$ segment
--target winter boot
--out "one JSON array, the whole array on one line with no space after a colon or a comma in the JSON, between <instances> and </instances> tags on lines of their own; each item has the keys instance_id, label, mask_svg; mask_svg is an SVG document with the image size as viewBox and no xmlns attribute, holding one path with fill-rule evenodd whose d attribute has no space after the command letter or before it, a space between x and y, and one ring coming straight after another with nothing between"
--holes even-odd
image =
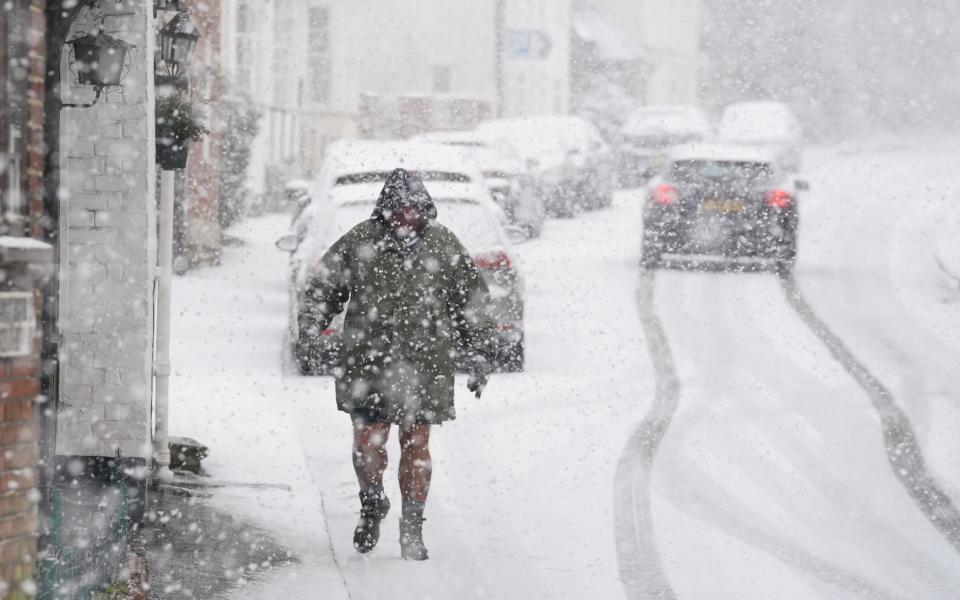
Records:
<instances>
[{"instance_id":1,"label":"winter boot","mask_svg":"<svg viewBox=\"0 0 960 600\"><path fill-rule=\"evenodd\" d=\"M428 553L423 541L422 530L424 503L416 502L404 502L400 524L400 535L401 555L402 559L422 561L428 559Z\"/></svg>"},{"instance_id":2,"label":"winter boot","mask_svg":"<svg viewBox=\"0 0 960 600\"><path fill-rule=\"evenodd\" d=\"M366 490L361 491L359 495L361 503L361 514L354 533L353 543L356 550L361 553L366 553L372 550L379 541L380 531L380 523L388 514L390 507L390 503L381 486L372 486Z\"/></svg>"}]
</instances>

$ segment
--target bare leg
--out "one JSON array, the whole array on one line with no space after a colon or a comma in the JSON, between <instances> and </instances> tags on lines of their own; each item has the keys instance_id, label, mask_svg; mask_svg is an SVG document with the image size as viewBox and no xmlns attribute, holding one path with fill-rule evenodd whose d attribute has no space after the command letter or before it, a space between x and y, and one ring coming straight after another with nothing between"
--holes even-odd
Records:
<instances>
[{"instance_id":1,"label":"bare leg","mask_svg":"<svg viewBox=\"0 0 960 600\"><path fill-rule=\"evenodd\" d=\"M423 541L422 527L424 510L431 480L432 464L428 445L430 428L430 424L401 425L400 432L401 456L399 474L399 478L403 503L400 524L401 557L406 560L427 560L428 552Z\"/></svg>"},{"instance_id":2,"label":"bare leg","mask_svg":"<svg viewBox=\"0 0 960 600\"><path fill-rule=\"evenodd\" d=\"M400 432L401 457L399 471L400 488L404 503L412 502L422 504L426 502L430 484L432 469L431 457L428 446L429 442L430 424L425 424L401 425Z\"/></svg>"},{"instance_id":3,"label":"bare leg","mask_svg":"<svg viewBox=\"0 0 960 600\"><path fill-rule=\"evenodd\" d=\"M361 490L366 490L374 486L382 489L383 475L388 463L388 457L386 446L390 431L390 423L367 423L360 421L355 421L354 428L353 463Z\"/></svg>"}]
</instances>

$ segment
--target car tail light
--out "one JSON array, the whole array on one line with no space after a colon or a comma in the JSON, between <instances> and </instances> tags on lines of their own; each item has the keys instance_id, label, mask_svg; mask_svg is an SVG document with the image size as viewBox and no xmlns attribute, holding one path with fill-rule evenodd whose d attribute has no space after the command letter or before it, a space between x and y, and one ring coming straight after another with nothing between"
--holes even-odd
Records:
<instances>
[{"instance_id":1,"label":"car tail light","mask_svg":"<svg viewBox=\"0 0 960 600\"><path fill-rule=\"evenodd\" d=\"M677 198L677 191L675 187L669 184L664 183L657 186L653 191L652 198L655 203L662 205L668 205L674 203Z\"/></svg>"},{"instance_id":2,"label":"car tail light","mask_svg":"<svg viewBox=\"0 0 960 600\"><path fill-rule=\"evenodd\" d=\"M321 336L329 336L337 334L338 332L336 329L332 328L327 328L329 329L322 330L320 333Z\"/></svg>"},{"instance_id":3,"label":"car tail light","mask_svg":"<svg viewBox=\"0 0 960 600\"><path fill-rule=\"evenodd\" d=\"M490 253L480 254L474 257L475 264L479 269L488 270L508 268L512 265L510 259L506 253L502 251L498 251Z\"/></svg>"},{"instance_id":4,"label":"car tail light","mask_svg":"<svg viewBox=\"0 0 960 600\"><path fill-rule=\"evenodd\" d=\"M793 200L792 196L786 191L780 189L776 189L766 192L764 195L764 201L767 206L781 209L786 208L792 204Z\"/></svg>"}]
</instances>

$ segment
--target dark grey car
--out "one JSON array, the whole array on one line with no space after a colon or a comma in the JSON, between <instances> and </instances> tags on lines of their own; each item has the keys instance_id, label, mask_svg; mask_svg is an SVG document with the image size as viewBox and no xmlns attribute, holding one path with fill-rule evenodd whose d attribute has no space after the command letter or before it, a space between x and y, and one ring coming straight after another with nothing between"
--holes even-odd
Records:
<instances>
[{"instance_id":1,"label":"dark grey car","mask_svg":"<svg viewBox=\"0 0 960 600\"><path fill-rule=\"evenodd\" d=\"M798 192L807 188L805 182L795 180L784 174L767 153L751 148L700 145L681 148L672 154L661 177L650 183L643 214L642 263L648 267L658 267L674 260L699 260L722 259L774 264L780 271L790 271L796 257L798 220Z\"/></svg>"}]
</instances>

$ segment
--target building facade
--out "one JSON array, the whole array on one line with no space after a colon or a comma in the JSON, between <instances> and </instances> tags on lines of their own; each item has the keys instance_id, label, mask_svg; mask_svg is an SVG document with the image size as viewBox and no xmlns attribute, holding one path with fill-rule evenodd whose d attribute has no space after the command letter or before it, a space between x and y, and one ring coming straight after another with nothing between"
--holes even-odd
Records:
<instances>
[{"instance_id":1,"label":"building facade","mask_svg":"<svg viewBox=\"0 0 960 600\"><path fill-rule=\"evenodd\" d=\"M197 114L210 131L200 142L192 144L186 168L183 172L178 192L179 210L177 243L175 251L178 270L193 266L218 263L221 250L220 205L221 200L220 179L220 146L222 133L219 128L222 92L221 59L221 28L222 19L219 0L181 0L179 9L188 11L201 33L187 76L189 83L188 97Z\"/></svg>"},{"instance_id":2,"label":"building facade","mask_svg":"<svg viewBox=\"0 0 960 600\"><path fill-rule=\"evenodd\" d=\"M52 257L52 248L43 241L43 126L45 49L43 44L45 24L43 0L8 3L0 9L0 183L0 483L0 598L22 597L32 589L37 550L37 513L41 423L41 318L44 308L44 289Z\"/></svg>"},{"instance_id":3,"label":"building facade","mask_svg":"<svg viewBox=\"0 0 960 600\"><path fill-rule=\"evenodd\" d=\"M451 3L440 0L373 0L361 3L345 0L277 0L269 4L250 0L226 0L225 6L224 66L241 89L249 90L261 111L260 131L251 161L250 184L263 194L275 193L286 178L309 176L321 163L326 146L333 140L360 136L363 98L373 96L437 95L478 99L495 106L498 96L497 18L499 2Z\"/></svg>"},{"instance_id":4,"label":"building facade","mask_svg":"<svg viewBox=\"0 0 960 600\"><path fill-rule=\"evenodd\" d=\"M56 333L60 340L58 369L56 453L66 461L73 457L114 457L118 452L126 459L148 464L152 456L151 437L156 226L154 127L154 27L152 5L138 0L82 3L69 25L65 40L99 29L133 46L129 52L129 65L118 88L109 88L95 105L87 108L65 108L59 112L59 131L50 133L56 136L59 189L57 196L59 285ZM92 100L93 89L78 83L68 47L60 53L59 101L81 104Z\"/></svg>"}]
</instances>

